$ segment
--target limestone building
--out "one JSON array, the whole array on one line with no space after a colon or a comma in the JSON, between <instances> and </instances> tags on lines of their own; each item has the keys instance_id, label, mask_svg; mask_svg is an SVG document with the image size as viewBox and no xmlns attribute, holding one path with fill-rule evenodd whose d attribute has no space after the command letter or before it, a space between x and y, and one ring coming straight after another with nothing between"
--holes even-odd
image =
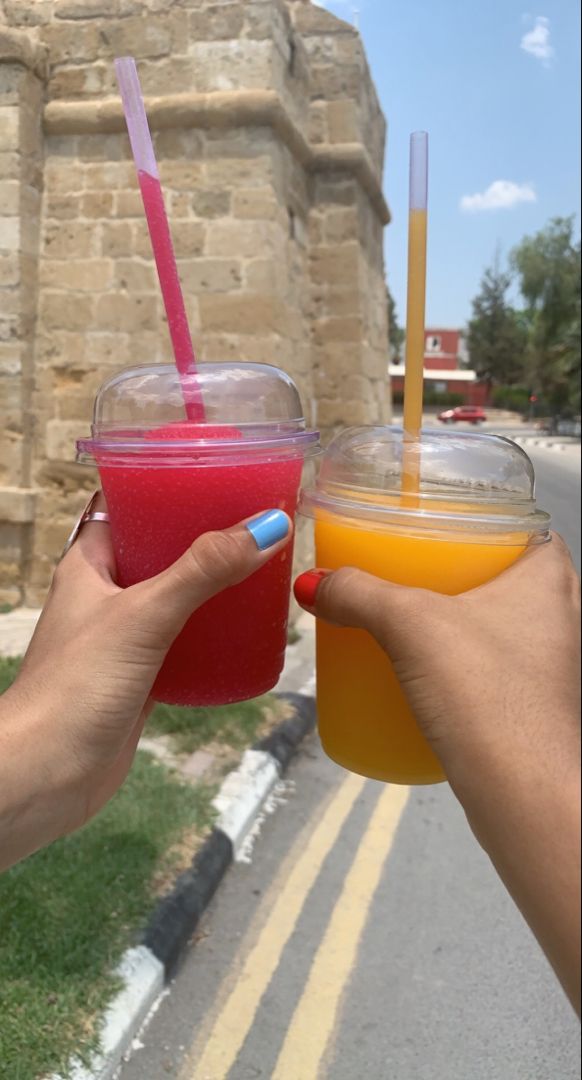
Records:
<instances>
[{"instance_id":1,"label":"limestone building","mask_svg":"<svg viewBox=\"0 0 582 1080\"><path fill-rule=\"evenodd\" d=\"M386 304L383 265L383 228L390 218L382 193L385 126L357 30L306 0L0 0L0 603L41 602L70 523L95 481L90 472L74 464L74 440L88 429L95 390L106 377L129 364L162 362L172 357L113 71L113 57L132 53L138 60L194 336L201 358L272 362L286 369L298 382L308 417L327 432L340 425L381 421L388 417Z\"/></svg>"}]
</instances>

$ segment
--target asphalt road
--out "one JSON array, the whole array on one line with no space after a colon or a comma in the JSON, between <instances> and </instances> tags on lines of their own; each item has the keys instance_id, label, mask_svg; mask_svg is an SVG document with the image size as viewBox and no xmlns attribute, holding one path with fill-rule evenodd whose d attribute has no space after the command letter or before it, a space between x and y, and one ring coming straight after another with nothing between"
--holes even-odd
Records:
<instances>
[{"instance_id":1,"label":"asphalt road","mask_svg":"<svg viewBox=\"0 0 582 1080\"><path fill-rule=\"evenodd\" d=\"M278 807L267 817L248 864L239 863L229 872L175 981L122 1074L122 1080L254 1080L261 1077L282 1080L408 1080L575 1080L580 1074L579 1027L539 949L469 831L461 811L446 786L410 790L384 786L349 776L325 758L314 736L293 764ZM580 558L580 459L575 452L534 451L539 499Z\"/></svg>"}]
</instances>

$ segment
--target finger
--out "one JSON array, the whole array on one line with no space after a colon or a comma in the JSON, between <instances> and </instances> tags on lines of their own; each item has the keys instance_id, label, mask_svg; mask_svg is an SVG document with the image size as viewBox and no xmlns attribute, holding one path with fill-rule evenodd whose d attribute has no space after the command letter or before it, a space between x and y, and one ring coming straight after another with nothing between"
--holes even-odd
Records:
<instances>
[{"instance_id":1,"label":"finger","mask_svg":"<svg viewBox=\"0 0 582 1080\"><path fill-rule=\"evenodd\" d=\"M385 642L401 624L405 612L410 610L416 593L421 591L408 589L382 580L355 568L343 568L334 572L323 570L310 571L300 576L295 582L294 593L299 604L324 621L340 626L347 626L366 630L381 642Z\"/></svg>"},{"instance_id":2,"label":"finger","mask_svg":"<svg viewBox=\"0 0 582 1080\"><path fill-rule=\"evenodd\" d=\"M111 529L108 522L88 522L83 525L75 542L63 561L62 565L72 572L86 575L88 571L92 572L96 571L107 583L113 584L115 580L116 567L111 537ZM107 505L103 493L99 491L91 512L107 513Z\"/></svg>"},{"instance_id":3,"label":"finger","mask_svg":"<svg viewBox=\"0 0 582 1080\"><path fill-rule=\"evenodd\" d=\"M224 531L207 533L195 541L182 558L157 577L133 587L130 591L145 615L149 610L160 630L175 636L193 612L214 595L248 578L284 549L291 539L293 528L291 520L283 511L276 509L263 513Z\"/></svg>"}]
</instances>

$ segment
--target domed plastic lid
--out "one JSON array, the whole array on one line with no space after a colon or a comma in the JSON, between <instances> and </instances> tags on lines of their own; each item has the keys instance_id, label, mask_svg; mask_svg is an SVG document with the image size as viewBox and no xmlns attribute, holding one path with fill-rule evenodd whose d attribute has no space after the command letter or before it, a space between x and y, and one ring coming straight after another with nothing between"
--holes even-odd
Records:
<instances>
[{"instance_id":1,"label":"domed plastic lid","mask_svg":"<svg viewBox=\"0 0 582 1080\"><path fill-rule=\"evenodd\" d=\"M420 481L418 493L407 494L402 491L404 442L402 429L393 427L349 428L335 438L324 453L316 486L303 494L300 509L307 516L318 517L322 511L345 518L365 528L402 526L447 531L453 529L498 534L527 532L532 538L547 539L551 518L536 508L534 471L531 461L520 447L506 438L483 434L423 431L420 444L406 450L420 457Z\"/></svg>"},{"instance_id":2,"label":"domed plastic lid","mask_svg":"<svg viewBox=\"0 0 582 1080\"><path fill-rule=\"evenodd\" d=\"M127 464L128 455L132 455L135 463L175 464L203 460L205 450L213 456L256 452L309 454L318 449L318 432L307 430L298 392L294 382L281 369L261 364L210 363L201 365L186 384L172 364L131 368L113 377L99 389L95 402L91 437L77 442L77 460L86 463ZM201 419L186 419L185 397L203 405Z\"/></svg>"}]
</instances>

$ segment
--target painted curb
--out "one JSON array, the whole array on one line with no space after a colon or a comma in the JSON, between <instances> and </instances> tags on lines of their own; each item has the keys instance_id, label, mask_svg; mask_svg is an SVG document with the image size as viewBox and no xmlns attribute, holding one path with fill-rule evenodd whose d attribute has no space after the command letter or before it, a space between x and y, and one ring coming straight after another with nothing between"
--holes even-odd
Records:
<instances>
[{"instance_id":1,"label":"painted curb","mask_svg":"<svg viewBox=\"0 0 582 1080\"><path fill-rule=\"evenodd\" d=\"M139 1031L155 1008L166 983L173 975L204 912L229 867L242 847L268 797L307 734L314 730L316 721L315 699L303 694L288 693L277 695L294 707L295 715L282 723L267 737L245 753L239 767L227 776L215 801L219 814L217 825L194 857L191 866L178 877L170 892L160 900L141 936L140 945L125 951L118 969L124 986L106 1010L101 1037L101 1050L88 1069L73 1060L69 1080L113 1080ZM49 1080L64 1080L59 1075L53 1075Z\"/></svg>"}]
</instances>

